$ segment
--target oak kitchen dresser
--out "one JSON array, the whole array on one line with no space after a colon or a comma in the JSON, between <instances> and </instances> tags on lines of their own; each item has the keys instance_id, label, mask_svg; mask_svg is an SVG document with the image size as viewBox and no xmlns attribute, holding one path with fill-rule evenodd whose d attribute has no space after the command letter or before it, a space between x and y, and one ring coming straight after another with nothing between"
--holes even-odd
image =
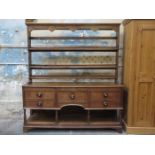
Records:
<instances>
[{"instance_id":1,"label":"oak kitchen dresser","mask_svg":"<svg viewBox=\"0 0 155 155\"><path fill-rule=\"evenodd\" d=\"M90 128L88 129L97 128L104 129L106 128L115 129L120 132L122 131L122 121L123 99L123 87L122 83L118 81L119 63L119 37L120 23L47 23L37 22L37 20L26 20L28 40L28 57L29 63L28 67L29 73L29 82L23 86L23 95L24 117L24 132L32 128L54 128L58 129L63 128ZM92 54L96 52L99 53L107 53L114 56L114 60L113 64L105 63L96 64L98 63L79 63L67 64L59 62L46 65L42 63L38 64L32 63L36 53L46 54L47 53L69 53L69 55L73 53L83 53L82 58L85 53ZM93 34L99 31L113 31L113 35L107 36L109 35L86 35L80 31L92 31ZM48 33L53 33L56 31L71 31L69 32L77 35L56 36L48 35ZM55 43L49 43L56 39L58 42L65 41L73 41L72 44L68 46L56 46ZM76 71L81 69L85 71L89 70L94 74L76 74ZM45 40L49 40L48 45L41 46L31 45L36 41L40 41L40 44L44 44ZM95 70L112 71L112 74L104 74L94 73ZM103 46L105 40L107 41L111 41L116 45L112 46ZM39 34L33 35L33 31L46 31L46 36ZM71 82L56 82L60 79L66 79ZM83 45L77 46L74 41L81 41ZM62 72L68 70L72 70L73 74L65 73ZM99 41L103 44L99 45L95 44L95 41ZM50 74L45 74L46 70L50 70ZM91 79L92 82L86 82L86 79ZM91 44L87 45L87 40L91 41ZM96 79L101 82L93 82ZM107 82L102 82L99 80L104 80ZM58 70L60 71L55 73L54 71ZM49 81L51 80L56 80L53 82Z\"/></svg>"}]
</instances>

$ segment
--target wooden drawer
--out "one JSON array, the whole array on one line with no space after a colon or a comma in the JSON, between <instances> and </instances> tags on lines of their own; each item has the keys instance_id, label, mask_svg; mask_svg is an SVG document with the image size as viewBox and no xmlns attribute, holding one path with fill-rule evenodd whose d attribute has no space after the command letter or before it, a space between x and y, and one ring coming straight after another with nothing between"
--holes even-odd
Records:
<instances>
[{"instance_id":1,"label":"wooden drawer","mask_svg":"<svg viewBox=\"0 0 155 155\"><path fill-rule=\"evenodd\" d=\"M108 100L120 100L121 96L121 91L111 91L104 90L100 91L97 91L91 92L91 100L94 101L100 101L105 99Z\"/></svg>"},{"instance_id":2,"label":"wooden drawer","mask_svg":"<svg viewBox=\"0 0 155 155\"><path fill-rule=\"evenodd\" d=\"M55 94L54 89L46 88L25 88L24 90L24 94L25 100L40 99L54 100L55 98Z\"/></svg>"},{"instance_id":3,"label":"wooden drawer","mask_svg":"<svg viewBox=\"0 0 155 155\"><path fill-rule=\"evenodd\" d=\"M53 100L25 100L24 103L24 107L31 108L54 108L55 106L55 104Z\"/></svg>"},{"instance_id":4,"label":"wooden drawer","mask_svg":"<svg viewBox=\"0 0 155 155\"><path fill-rule=\"evenodd\" d=\"M57 95L58 106L59 105L61 107L67 104L79 104L85 107L87 106L87 93L84 91L77 91L79 92L75 91L59 91Z\"/></svg>"},{"instance_id":5,"label":"wooden drawer","mask_svg":"<svg viewBox=\"0 0 155 155\"><path fill-rule=\"evenodd\" d=\"M121 101L117 100L103 100L101 101L97 101L91 102L91 108L122 108Z\"/></svg>"},{"instance_id":6,"label":"wooden drawer","mask_svg":"<svg viewBox=\"0 0 155 155\"><path fill-rule=\"evenodd\" d=\"M118 88L57 88L57 92L55 88L43 88L35 87L37 88L32 88L28 87L30 88L25 88L23 89L24 97L24 105L25 107L34 108L60 108L66 105L76 105L81 106L85 108L117 108L122 107L122 89Z\"/></svg>"},{"instance_id":7,"label":"wooden drawer","mask_svg":"<svg viewBox=\"0 0 155 155\"><path fill-rule=\"evenodd\" d=\"M122 107L122 91L119 89L114 90L110 89L106 90L108 89L101 89L103 90L99 90L92 92L91 93L91 108L117 108Z\"/></svg>"}]
</instances>

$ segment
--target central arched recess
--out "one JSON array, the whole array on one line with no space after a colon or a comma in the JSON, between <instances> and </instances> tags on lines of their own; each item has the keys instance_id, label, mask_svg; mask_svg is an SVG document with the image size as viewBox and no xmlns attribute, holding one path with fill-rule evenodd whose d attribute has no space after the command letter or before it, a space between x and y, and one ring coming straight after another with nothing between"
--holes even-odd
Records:
<instances>
[{"instance_id":1,"label":"central arched recess","mask_svg":"<svg viewBox=\"0 0 155 155\"><path fill-rule=\"evenodd\" d=\"M59 109L58 116L59 120L62 122L74 122L72 123L76 122L75 123L79 121L86 122L87 120L87 112L82 106L78 105L66 105L62 107L60 111Z\"/></svg>"}]
</instances>

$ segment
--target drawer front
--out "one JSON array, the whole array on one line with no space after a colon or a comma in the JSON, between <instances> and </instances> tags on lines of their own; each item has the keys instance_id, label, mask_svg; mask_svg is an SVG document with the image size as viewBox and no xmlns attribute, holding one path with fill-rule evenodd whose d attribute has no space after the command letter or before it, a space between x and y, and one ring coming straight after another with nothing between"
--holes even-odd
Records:
<instances>
[{"instance_id":1,"label":"drawer front","mask_svg":"<svg viewBox=\"0 0 155 155\"><path fill-rule=\"evenodd\" d=\"M118 108L122 107L122 92L120 90L116 91L112 91L104 89L104 90L101 91L91 92L91 108Z\"/></svg>"},{"instance_id":2,"label":"drawer front","mask_svg":"<svg viewBox=\"0 0 155 155\"><path fill-rule=\"evenodd\" d=\"M59 91L57 95L57 99L59 107L60 106L62 106L66 104L80 104L84 106L85 108L87 104L87 93L83 91L79 92L73 91Z\"/></svg>"},{"instance_id":3,"label":"drawer front","mask_svg":"<svg viewBox=\"0 0 155 155\"><path fill-rule=\"evenodd\" d=\"M91 102L91 108L122 108L121 102L120 102L116 100L117 101L112 100L114 101L110 100L105 100L101 101L97 101Z\"/></svg>"},{"instance_id":4,"label":"drawer front","mask_svg":"<svg viewBox=\"0 0 155 155\"><path fill-rule=\"evenodd\" d=\"M24 99L24 106L28 108L61 108L66 105L77 105L81 106L85 108L122 108L122 89L120 88L57 88L57 91L53 88L41 88L35 87L37 88L32 87L34 88L25 88L23 89Z\"/></svg>"},{"instance_id":5,"label":"drawer front","mask_svg":"<svg viewBox=\"0 0 155 155\"><path fill-rule=\"evenodd\" d=\"M54 101L50 100L25 100L24 102L24 106L28 108L54 108L55 106L55 105Z\"/></svg>"},{"instance_id":6,"label":"drawer front","mask_svg":"<svg viewBox=\"0 0 155 155\"><path fill-rule=\"evenodd\" d=\"M121 92L119 91L114 92L108 91L104 90L106 91L101 91L91 92L91 100L94 101L109 100L120 100L121 96Z\"/></svg>"},{"instance_id":7,"label":"drawer front","mask_svg":"<svg viewBox=\"0 0 155 155\"><path fill-rule=\"evenodd\" d=\"M39 88L30 88L32 89L28 88L30 89L24 89L24 95L26 100L27 100L31 99L29 100L36 99L47 99L48 100L49 99L54 100L55 96L55 94L54 89Z\"/></svg>"}]
</instances>

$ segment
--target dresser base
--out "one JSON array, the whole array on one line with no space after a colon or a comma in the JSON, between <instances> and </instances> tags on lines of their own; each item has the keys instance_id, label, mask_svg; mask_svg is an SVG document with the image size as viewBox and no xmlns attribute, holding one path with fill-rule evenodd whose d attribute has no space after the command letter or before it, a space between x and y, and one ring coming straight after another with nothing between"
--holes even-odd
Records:
<instances>
[{"instance_id":1,"label":"dresser base","mask_svg":"<svg viewBox=\"0 0 155 155\"><path fill-rule=\"evenodd\" d=\"M111 84L106 85L104 84L98 83L91 84L87 83L87 84L82 83L78 84L74 83L48 83L50 84L44 83L34 83L32 84L28 84L23 86L23 93L24 115L24 125L23 130L27 131L33 128L40 128L63 129L114 129L118 131L118 132L122 132L122 121L123 99L123 85ZM27 115L27 110L29 110L31 114Z\"/></svg>"}]
</instances>

